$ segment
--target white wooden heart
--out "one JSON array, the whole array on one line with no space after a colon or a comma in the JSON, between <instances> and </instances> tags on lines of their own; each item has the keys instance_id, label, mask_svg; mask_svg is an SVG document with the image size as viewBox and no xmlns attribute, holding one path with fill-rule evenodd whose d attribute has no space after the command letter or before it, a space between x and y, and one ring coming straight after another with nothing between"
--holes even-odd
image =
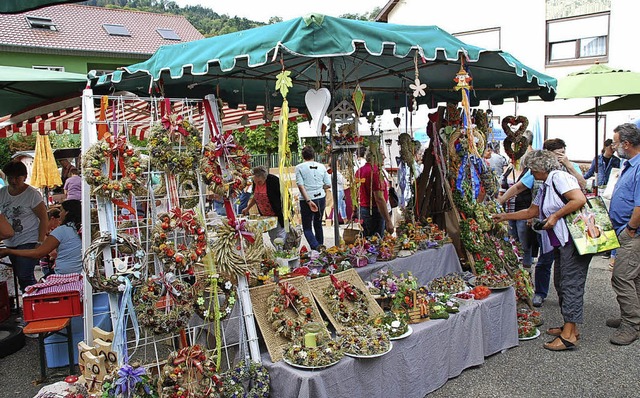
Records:
<instances>
[{"instance_id":1,"label":"white wooden heart","mask_svg":"<svg viewBox=\"0 0 640 398\"><path fill-rule=\"evenodd\" d=\"M331 94L327 88L322 88L318 90L312 89L308 90L305 96L305 103L312 119L310 122L311 128L319 136L321 133L322 122L330 104Z\"/></svg>"}]
</instances>

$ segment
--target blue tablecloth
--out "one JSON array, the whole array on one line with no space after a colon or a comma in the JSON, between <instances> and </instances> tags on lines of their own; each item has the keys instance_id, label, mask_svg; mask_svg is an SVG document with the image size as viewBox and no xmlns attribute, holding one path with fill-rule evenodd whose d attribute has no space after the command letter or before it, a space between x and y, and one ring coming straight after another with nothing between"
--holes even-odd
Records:
<instances>
[{"instance_id":1,"label":"blue tablecloth","mask_svg":"<svg viewBox=\"0 0 640 398\"><path fill-rule=\"evenodd\" d=\"M482 364L485 357L518 345L515 291L510 288L503 291L495 292L485 299L462 307L460 312L445 320L431 320L412 325L413 334L402 340L394 341L392 351L381 357L370 359L343 358L338 364L324 370L307 371L294 368L281 361L273 365L266 351L261 357L271 376L271 396L281 398L297 397L304 398L337 397L364 398L413 397L420 398L444 385L449 378L456 377L466 368Z\"/></svg>"}]
</instances>

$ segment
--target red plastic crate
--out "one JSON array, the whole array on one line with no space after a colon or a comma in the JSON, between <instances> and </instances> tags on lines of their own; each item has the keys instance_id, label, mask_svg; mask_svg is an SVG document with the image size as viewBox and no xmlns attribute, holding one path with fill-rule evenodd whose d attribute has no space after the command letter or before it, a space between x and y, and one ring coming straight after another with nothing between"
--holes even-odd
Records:
<instances>
[{"instance_id":1,"label":"red plastic crate","mask_svg":"<svg viewBox=\"0 0 640 398\"><path fill-rule=\"evenodd\" d=\"M26 321L32 321L62 318L78 316L83 314L83 307L80 298L79 292L64 292L33 296L28 296L23 298L23 319Z\"/></svg>"}]
</instances>

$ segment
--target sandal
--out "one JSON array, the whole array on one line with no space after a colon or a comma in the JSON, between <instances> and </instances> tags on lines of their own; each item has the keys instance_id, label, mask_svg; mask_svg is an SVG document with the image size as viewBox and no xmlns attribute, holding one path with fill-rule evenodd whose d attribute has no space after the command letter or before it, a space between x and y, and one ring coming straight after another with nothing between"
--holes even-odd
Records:
<instances>
[{"instance_id":1,"label":"sandal","mask_svg":"<svg viewBox=\"0 0 640 398\"><path fill-rule=\"evenodd\" d=\"M573 343L565 339L561 336L557 336L557 338L549 342L543 344L543 348L553 351L559 351L572 350L576 348L577 346L577 341ZM562 344L561 346L554 346L553 343L558 340L559 339Z\"/></svg>"},{"instance_id":2,"label":"sandal","mask_svg":"<svg viewBox=\"0 0 640 398\"><path fill-rule=\"evenodd\" d=\"M563 327L552 327L548 329L547 328L546 334L550 335L551 336L558 337L562 333ZM580 339L580 333L576 333L576 339Z\"/></svg>"}]
</instances>

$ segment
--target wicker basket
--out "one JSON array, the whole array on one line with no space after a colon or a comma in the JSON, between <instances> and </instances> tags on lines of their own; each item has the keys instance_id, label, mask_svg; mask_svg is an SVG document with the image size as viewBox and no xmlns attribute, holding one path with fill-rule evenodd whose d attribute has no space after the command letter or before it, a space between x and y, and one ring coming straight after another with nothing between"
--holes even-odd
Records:
<instances>
[{"instance_id":1,"label":"wicker basket","mask_svg":"<svg viewBox=\"0 0 640 398\"><path fill-rule=\"evenodd\" d=\"M345 227L343 234L343 239L346 245L354 244L358 236L360 236L363 232L361 225L352 221Z\"/></svg>"}]
</instances>

